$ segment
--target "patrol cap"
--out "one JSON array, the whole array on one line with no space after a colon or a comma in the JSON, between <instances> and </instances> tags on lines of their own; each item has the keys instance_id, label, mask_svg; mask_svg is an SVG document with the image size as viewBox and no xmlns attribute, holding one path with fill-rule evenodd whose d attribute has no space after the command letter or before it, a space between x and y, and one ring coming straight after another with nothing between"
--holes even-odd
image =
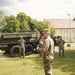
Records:
<instances>
[{"instance_id":1,"label":"patrol cap","mask_svg":"<svg viewBox=\"0 0 75 75\"><path fill-rule=\"evenodd\" d=\"M20 39L23 39L22 35L21 37L20 35Z\"/></svg>"},{"instance_id":2,"label":"patrol cap","mask_svg":"<svg viewBox=\"0 0 75 75\"><path fill-rule=\"evenodd\" d=\"M49 33L50 35L50 29L44 29L43 34L45 33Z\"/></svg>"}]
</instances>

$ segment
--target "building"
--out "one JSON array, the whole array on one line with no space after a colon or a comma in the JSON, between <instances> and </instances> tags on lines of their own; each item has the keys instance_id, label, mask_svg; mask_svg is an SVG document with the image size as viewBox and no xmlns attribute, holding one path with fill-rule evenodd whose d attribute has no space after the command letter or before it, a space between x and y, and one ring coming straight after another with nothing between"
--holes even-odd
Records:
<instances>
[{"instance_id":1,"label":"building","mask_svg":"<svg viewBox=\"0 0 75 75\"><path fill-rule=\"evenodd\" d=\"M49 21L54 27L56 32L55 35L56 36L62 36L63 39L67 42L75 42L75 21L74 23L73 19L68 20L70 19L45 19L45 21Z\"/></svg>"}]
</instances>

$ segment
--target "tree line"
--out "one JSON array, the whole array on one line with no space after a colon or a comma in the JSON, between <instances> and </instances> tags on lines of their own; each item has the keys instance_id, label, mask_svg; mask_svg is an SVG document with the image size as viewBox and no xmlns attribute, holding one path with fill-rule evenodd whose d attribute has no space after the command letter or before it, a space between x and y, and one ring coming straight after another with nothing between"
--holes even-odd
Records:
<instances>
[{"instance_id":1,"label":"tree line","mask_svg":"<svg viewBox=\"0 0 75 75\"><path fill-rule=\"evenodd\" d=\"M13 33L14 32L27 31L27 30L34 31L41 32L45 29L50 27L51 35L54 35L55 34L55 30L53 26L52 26L50 22L46 21L48 22L40 21L35 20L37 19L33 19L29 16L22 12L19 12L16 16L12 15L8 16L3 16L4 14L3 15L3 11L4 10L0 9L0 32L6 33L5 32L11 33L9 32Z\"/></svg>"}]
</instances>

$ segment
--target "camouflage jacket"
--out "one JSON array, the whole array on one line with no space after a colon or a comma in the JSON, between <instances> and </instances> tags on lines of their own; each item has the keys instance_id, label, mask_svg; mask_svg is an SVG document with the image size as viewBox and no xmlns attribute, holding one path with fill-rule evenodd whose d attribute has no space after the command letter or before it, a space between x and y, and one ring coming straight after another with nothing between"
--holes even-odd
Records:
<instances>
[{"instance_id":1,"label":"camouflage jacket","mask_svg":"<svg viewBox=\"0 0 75 75\"><path fill-rule=\"evenodd\" d=\"M54 43L52 39L53 38L48 37L48 38L44 40L43 45L43 53L47 55L55 55L53 53L54 47Z\"/></svg>"}]
</instances>

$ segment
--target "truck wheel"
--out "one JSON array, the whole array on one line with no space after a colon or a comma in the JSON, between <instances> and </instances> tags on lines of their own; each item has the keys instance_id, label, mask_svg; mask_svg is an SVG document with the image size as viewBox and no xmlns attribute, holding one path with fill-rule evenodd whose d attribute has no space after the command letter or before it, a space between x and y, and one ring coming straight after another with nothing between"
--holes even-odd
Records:
<instances>
[{"instance_id":1,"label":"truck wheel","mask_svg":"<svg viewBox=\"0 0 75 75\"><path fill-rule=\"evenodd\" d=\"M26 55L29 55L33 53L33 46L31 44L27 44L26 47Z\"/></svg>"},{"instance_id":2,"label":"truck wheel","mask_svg":"<svg viewBox=\"0 0 75 75\"><path fill-rule=\"evenodd\" d=\"M10 55L14 57L18 57L19 55L19 50L18 45L14 46L13 46L10 51Z\"/></svg>"}]
</instances>

